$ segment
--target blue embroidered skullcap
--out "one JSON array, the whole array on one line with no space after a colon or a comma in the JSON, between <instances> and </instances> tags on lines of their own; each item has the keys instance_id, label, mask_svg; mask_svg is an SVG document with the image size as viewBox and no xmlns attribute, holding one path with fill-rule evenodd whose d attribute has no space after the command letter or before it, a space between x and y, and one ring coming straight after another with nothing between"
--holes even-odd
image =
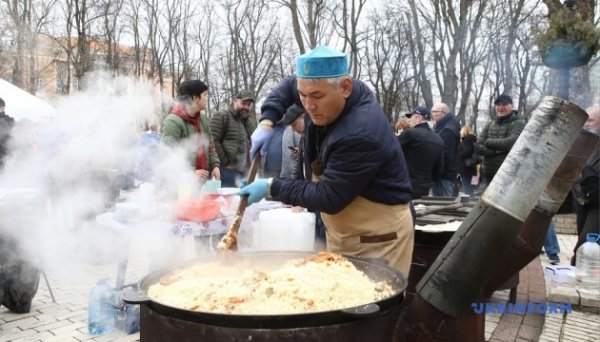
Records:
<instances>
[{"instance_id":1,"label":"blue embroidered skullcap","mask_svg":"<svg viewBox=\"0 0 600 342\"><path fill-rule=\"evenodd\" d=\"M312 50L296 58L296 76L302 78L331 78L344 76L348 74L348 59L346 54L324 45L320 45Z\"/></svg>"}]
</instances>

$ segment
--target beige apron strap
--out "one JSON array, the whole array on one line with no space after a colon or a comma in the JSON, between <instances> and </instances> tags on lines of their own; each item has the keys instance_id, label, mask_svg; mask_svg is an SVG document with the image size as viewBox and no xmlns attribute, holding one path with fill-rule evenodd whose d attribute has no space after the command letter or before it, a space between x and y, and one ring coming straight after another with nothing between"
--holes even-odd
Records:
<instances>
[{"instance_id":1,"label":"beige apron strap","mask_svg":"<svg viewBox=\"0 0 600 342\"><path fill-rule=\"evenodd\" d=\"M322 213L321 216L327 228L327 245L329 251L352 256L375 258L382 258L388 261L390 265L401 272L407 277L410 269L414 240L414 232L412 218L410 211L409 204L390 205L374 202L359 196L340 212L334 215Z\"/></svg>"}]
</instances>

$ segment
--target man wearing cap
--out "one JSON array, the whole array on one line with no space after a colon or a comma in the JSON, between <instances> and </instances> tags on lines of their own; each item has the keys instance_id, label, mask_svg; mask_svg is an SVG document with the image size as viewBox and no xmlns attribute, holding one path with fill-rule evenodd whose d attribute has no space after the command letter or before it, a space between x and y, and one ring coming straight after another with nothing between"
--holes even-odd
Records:
<instances>
[{"instance_id":1,"label":"man wearing cap","mask_svg":"<svg viewBox=\"0 0 600 342\"><path fill-rule=\"evenodd\" d=\"M438 179L442 176L444 163L443 155L444 143L440 137L430 128L428 122L431 117L430 111L425 107L420 106L405 115L408 119L411 127L398 136L406 161L410 176L411 183L413 191L413 199L417 199L428 195L434 180Z\"/></svg>"},{"instance_id":2,"label":"man wearing cap","mask_svg":"<svg viewBox=\"0 0 600 342\"><path fill-rule=\"evenodd\" d=\"M233 187L237 186L236 181L242 178L250 164L249 156L250 144L250 134L254 131L255 127L253 121L249 118L252 107L254 103L254 98L252 92L248 90L242 90L235 95L233 101L227 109L218 112L213 115L211 119L211 132L221 164L221 174L222 186L227 187Z\"/></svg>"},{"instance_id":3,"label":"man wearing cap","mask_svg":"<svg viewBox=\"0 0 600 342\"><path fill-rule=\"evenodd\" d=\"M476 152L484 157L483 164L483 168L484 182L486 185L490 183L514 144L526 125L525 121L519 116L516 110L513 110L513 103L512 98L508 95L499 95L494 102L496 114L496 118L485 125L477 140L475 147Z\"/></svg>"},{"instance_id":4,"label":"man wearing cap","mask_svg":"<svg viewBox=\"0 0 600 342\"><path fill-rule=\"evenodd\" d=\"M304 122L305 117L303 108L297 105L292 105L287 110L283 117L283 122L286 127L282 139L282 148L284 156L289 156L289 158L283 158L280 178L304 179L303 166Z\"/></svg>"},{"instance_id":5,"label":"man wearing cap","mask_svg":"<svg viewBox=\"0 0 600 342\"><path fill-rule=\"evenodd\" d=\"M269 141L271 133L270 128L292 103L302 106L310 116L305 128L305 167L313 180L302 180L260 179L240 190L240 195L249 195L249 203L254 203L265 197L279 200L284 203L319 211L327 229L327 247L329 251L355 256L386 259L390 265L406 275L409 271L414 239L413 224L409 206L411 198L411 186L405 159L392 127L378 102L364 83L348 76L348 60L345 54L326 46L319 46L296 59L296 76L285 78L271 92L262 106L262 120L252 136L252 154L264 150Z\"/></svg>"}]
</instances>

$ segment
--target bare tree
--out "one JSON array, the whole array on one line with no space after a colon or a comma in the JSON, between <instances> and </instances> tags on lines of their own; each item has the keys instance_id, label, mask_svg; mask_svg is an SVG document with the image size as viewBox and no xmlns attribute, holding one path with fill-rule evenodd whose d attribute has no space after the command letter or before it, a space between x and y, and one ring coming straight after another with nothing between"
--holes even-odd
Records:
<instances>
[{"instance_id":1,"label":"bare tree","mask_svg":"<svg viewBox=\"0 0 600 342\"><path fill-rule=\"evenodd\" d=\"M409 43L406 38L405 25L396 18L403 18L399 9L387 5L380 13L376 11L366 19L369 29L366 34L364 54L366 76L369 82L373 87L376 96L391 121L396 123L403 108L414 105L414 103L403 103L402 99L409 99L406 89L415 81L410 68Z\"/></svg>"},{"instance_id":2,"label":"bare tree","mask_svg":"<svg viewBox=\"0 0 600 342\"><path fill-rule=\"evenodd\" d=\"M433 63L435 74L435 78L442 102L448 104L451 108L455 108L458 100L459 87L459 79L458 70L460 61L465 62L471 61L471 58L461 58L461 54L468 53L475 43L476 33L479 29L486 2L463 0L457 2L450 0L433 0L430 5L433 9L432 18L424 17L424 21L429 23L433 34L431 45L434 54ZM462 90L466 93L460 94L465 98L460 109L465 109L470 90L469 78L463 78Z\"/></svg>"},{"instance_id":3,"label":"bare tree","mask_svg":"<svg viewBox=\"0 0 600 342\"><path fill-rule=\"evenodd\" d=\"M160 16L159 1L157 0L143 0L145 13L148 23L148 37L149 47L151 54L152 61L149 73L150 77L157 77L159 85L162 87L165 83L165 78L164 74L167 55L167 49L169 41L165 42L162 36ZM175 89L171 89L171 96L175 95Z\"/></svg>"},{"instance_id":4,"label":"bare tree","mask_svg":"<svg viewBox=\"0 0 600 342\"><path fill-rule=\"evenodd\" d=\"M71 61L73 65L75 73L75 77L80 81L82 80L83 76L93 68L91 43L92 39L90 33L91 25L89 13L90 9L86 0L67 0L67 3L73 5L72 17L68 19L73 20L76 33L76 49L73 49Z\"/></svg>"},{"instance_id":5,"label":"bare tree","mask_svg":"<svg viewBox=\"0 0 600 342\"><path fill-rule=\"evenodd\" d=\"M420 92L426 107L431 108L433 104L433 96L431 83L428 76L428 71L429 61L426 59L428 55L425 50L425 42L430 41L430 37L426 36L422 29L420 23L419 16L424 14L417 9L417 5L415 0L408 0L409 11L404 14L408 22L413 25L407 25L408 33L407 37L409 41L413 70L418 87L414 90Z\"/></svg>"},{"instance_id":6,"label":"bare tree","mask_svg":"<svg viewBox=\"0 0 600 342\"><path fill-rule=\"evenodd\" d=\"M193 21L197 14L196 2L189 0L175 0L171 2L167 2L165 9L165 13L167 25L162 35L164 43L168 47L170 63L170 78L177 84L184 80L194 78L194 74L198 61L198 57L193 53L191 45L194 33L191 27L196 24Z\"/></svg>"},{"instance_id":7,"label":"bare tree","mask_svg":"<svg viewBox=\"0 0 600 342\"><path fill-rule=\"evenodd\" d=\"M128 0L127 5L127 9L125 12L125 16L130 25L129 29L133 40L133 66L134 64L133 73L134 75L139 76L143 75L146 68L146 59L150 57L147 54L147 47L148 35L143 35L143 25L148 23L143 20L141 12L143 3L139 0Z\"/></svg>"},{"instance_id":8,"label":"bare tree","mask_svg":"<svg viewBox=\"0 0 600 342\"><path fill-rule=\"evenodd\" d=\"M350 71L353 76L358 78L361 73L360 70L360 62L358 56L360 43L361 44L364 38L359 29L359 21L367 0L341 0L341 10L332 9L337 12L341 12L341 15L334 15L336 26L338 28L337 32L343 40L343 51L350 50Z\"/></svg>"},{"instance_id":9,"label":"bare tree","mask_svg":"<svg viewBox=\"0 0 600 342\"><path fill-rule=\"evenodd\" d=\"M301 54L305 53L309 49L315 48L320 43L327 43L330 39L333 28L331 24L331 11L328 10L325 0L274 0L274 2L282 5L290 10L290 14L293 32L296 43Z\"/></svg>"},{"instance_id":10,"label":"bare tree","mask_svg":"<svg viewBox=\"0 0 600 342\"><path fill-rule=\"evenodd\" d=\"M263 0L258 1L246 0L227 1L224 5L226 13L225 21L227 25L230 44L220 57L223 86L230 98L240 89L250 89L258 96L267 82L271 79L274 65L281 53L283 39L277 23L277 18L269 17L270 12L269 1Z\"/></svg>"},{"instance_id":11,"label":"bare tree","mask_svg":"<svg viewBox=\"0 0 600 342\"><path fill-rule=\"evenodd\" d=\"M36 81L39 77L38 56L38 51L37 47L39 35L48 23L50 12L55 0L46 1L42 0L2 0L0 8L0 12L9 24L10 29L6 31L12 35L13 49L14 57L12 61L13 66L12 71L13 83L32 92L36 92Z\"/></svg>"},{"instance_id":12,"label":"bare tree","mask_svg":"<svg viewBox=\"0 0 600 342\"><path fill-rule=\"evenodd\" d=\"M513 66L513 52L515 49L517 38L517 29L519 24L523 22L523 11L525 0L509 1L501 5L504 9L506 14L507 11L506 36L505 50L503 55L504 57L505 79L504 88L504 93L509 94L513 94L514 81Z\"/></svg>"},{"instance_id":13,"label":"bare tree","mask_svg":"<svg viewBox=\"0 0 600 342\"><path fill-rule=\"evenodd\" d=\"M584 108L590 105L593 101L591 90L589 70L590 64L585 66L573 68L569 75L562 73L558 70L552 70L551 78L558 79L567 76L569 77L569 88L570 100ZM595 7L598 1L592 0L578 0L575 5L574 10L581 15L583 19L592 22L594 21ZM548 16L552 15L557 11L562 8L562 3L558 0L542 0L546 5L548 9ZM549 82L546 93L552 95L558 95L560 91L559 87L562 82Z\"/></svg>"},{"instance_id":14,"label":"bare tree","mask_svg":"<svg viewBox=\"0 0 600 342\"><path fill-rule=\"evenodd\" d=\"M101 0L98 4L99 17L102 18L102 23L100 31L100 36L103 40L100 45L104 47L105 61L107 68L114 71L126 72L127 68L124 68L120 54L120 50L119 46L121 33L125 29L119 19L124 5L123 0Z\"/></svg>"},{"instance_id":15,"label":"bare tree","mask_svg":"<svg viewBox=\"0 0 600 342\"><path fill-rule=\"evenodd\" d=\"M215 12L215 6L210 3L205 3L202 8L198 23L195 25L197 30L194 34L194 40L199 48L199 52L197 72L199 78L203 79L210 83L211 89L211 95L209 105L207 109L207 113L211 113L212 103L218 107L218 102L214 102L220 98L218 95L218 87L213 89L211 80L212 76L211 68L213 61L213 55L216 48L216 42L219 34L217 28L213 23L209 14Z\"/></svg>"}]
</instances>

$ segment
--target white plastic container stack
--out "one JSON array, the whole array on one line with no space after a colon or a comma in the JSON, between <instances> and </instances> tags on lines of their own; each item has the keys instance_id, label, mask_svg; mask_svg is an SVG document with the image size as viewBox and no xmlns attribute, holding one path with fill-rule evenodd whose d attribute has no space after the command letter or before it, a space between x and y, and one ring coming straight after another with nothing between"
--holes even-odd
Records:
<instances>
[{"instance_id":1,"label":"white plastic container stack","mask_svg":"<svg viewBox=\"0 0 600 342\"><path fill-rule=\"evenodd\" d=\"M308 212L292 212L292 208L280 208L260 212L258 219L255 223L254 228L253 241L254 243L253 250L301 251L313 251L315 239L315 214Z\"/></svg>"},{"instance_id":2,"label":"white plastic container stack","mask_svg":"<svg viewBox=\"0 0 600 342\"><path fill-rule=\"evenodd\" d=\"M578 248L576 262L576 280L580 290L584 293L590 294L596 296L600 296L600 246L598 242L600 238L599 234L591 233L587 235L587 241Z\"/></svg>"}]
</instances>

